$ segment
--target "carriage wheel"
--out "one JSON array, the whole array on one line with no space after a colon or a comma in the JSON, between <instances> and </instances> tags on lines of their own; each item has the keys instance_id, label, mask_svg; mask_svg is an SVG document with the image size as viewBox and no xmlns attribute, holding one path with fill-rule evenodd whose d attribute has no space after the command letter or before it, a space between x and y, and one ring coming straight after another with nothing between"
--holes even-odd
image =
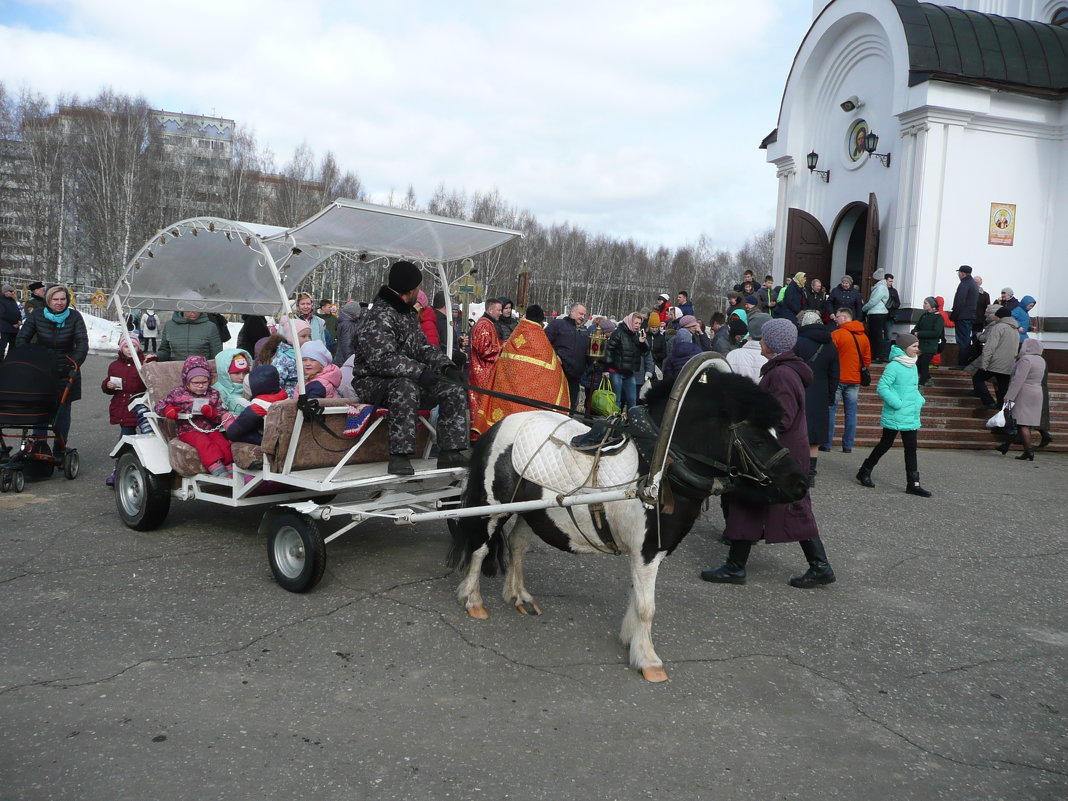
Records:
<instances>
[{"instance_id":1,"label":"carriage wheel","mask_svg":"<svg viewBox=\"0 0 1068 801\"><path fill-rule=\"evenodd\" d=\"M65 477L69 480L73 480L78 476L80 467L80 459L77 450L67 450L64 455L63 460L63 470Z\"/></svg>"},{"instance_id":2,"label":"carriage wheel","mask_svg":"<svg viewBox=\"0 0 1068 801\"><path fill-rule=\"evenodd\" d=\"M315 521L305 515L294 512L287 512L277 516L274 521L274 531L268 536L267 547L268 558L273 575L279 585L290 592L299 593L308 592L316 586L324 574L326 562L325 543Z\"/></svg>"},{"instance_id":3,"label":"carriage wheel","mask_svg":"<svg viewBox=\"0 0 1068 801\"><path fill-rule=\"evenodd\" d=\"M12 482L13 488L16 493L22 493L25 487L25 473L21 470L15 470L12 477Z\"/></svg>"},{"instance_id":4,"label":"carriage wheel","mask_svg":"<svg viewBox=\"0 0 1068 801\"><path fill-rule=\"evenodd\" d=\"M139 531L146 531L155 529L163 522L169 511L171 495L166 482L167 476L159 476L147 470L133 451L126 451L119 459L114 485L117 510L121 519L127 527Z\"/></svg>"},{"instance_id":5,"label":"carriage wheel","mask_svg":"<svg viewBox=\"0 0 1068 801\"><path fill-rule=\"evenodd\" d=\"M11 490L13 481L12 474L12 470L5 468L0 471L0 493L6 493Z\"/></svg>"}]
</instances>

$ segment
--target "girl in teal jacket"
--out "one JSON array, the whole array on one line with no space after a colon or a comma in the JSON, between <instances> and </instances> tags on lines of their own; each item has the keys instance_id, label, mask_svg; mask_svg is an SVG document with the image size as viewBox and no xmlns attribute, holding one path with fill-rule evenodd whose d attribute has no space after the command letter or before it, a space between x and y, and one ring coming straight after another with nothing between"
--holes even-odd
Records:
<instances>
[{"instance_id":1,"label":"girl in teal jacket","mask_svg":"<svg viewBox=\"0 0 1068 801\"><path fill-rule=\"evenodd\" d=\"M226 411L235 416L239 415L250 402L245 396L245 389L244 382L251 368L253 360L247 351L235 348L222 350L215 358L217 381L213 386L220 394L223 405Z\"/></svg>"},{"instance_id":2,"label":"girl in teal jacket","mask_svg":"<svg viewBox=\"0 0 1068 801\"><path fill-rule=\"evenodd\" d=\"M889 361L878 384L878 392L884 403L881 419L883 429L880 441L862 465L856 477L859 483L866 487L874 488L871 474L880 459L889 450L900 433L904 447L907 482L906 493L930 498L931 494L919 484L917 449L917 433L921 425L921 410L926 400L919 391L917 363L919 346L917 336L902 333L898 335L896 344L891 348Z\"/></svg>"}]
</instances>

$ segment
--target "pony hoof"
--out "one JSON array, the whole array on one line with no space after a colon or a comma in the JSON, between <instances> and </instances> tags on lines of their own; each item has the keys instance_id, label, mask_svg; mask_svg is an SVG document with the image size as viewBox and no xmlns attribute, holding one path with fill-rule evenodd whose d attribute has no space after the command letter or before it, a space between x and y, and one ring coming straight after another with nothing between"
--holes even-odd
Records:
<instances>
[{"instance_id":1,"label":"pony hoof","mask_svg":"<svg viewBox=\"0 0 1068 801\"><path fill-rule=\"evenodd\" d=\"M658 683L666 681L668 679L668 675L662 665L656 666L642 668L643 677L649 682Z\"/></svg>"},{"instance_id":2,"label":"pony hoof","mask_svg":"<svg viewBox=\"0 0 1068 801\"><path fill-rule=\"evenodd\" d=\"M474 619L484 620L489 618L488 612L483 604L478 604L478 605L466 608L467 614Z\"/></svg>"},{"instance_id":3,"label":"pony hoof","mask_svg":"<svg viewBox=\"0 0 1068 801\"><path fill-rule=\"evenodd\" d=\"M516 604L515 608L521 614L529 616L541 616L541 611L537 604L532 601L531 602L523 601Z\"/></svg>"}]
</instances>

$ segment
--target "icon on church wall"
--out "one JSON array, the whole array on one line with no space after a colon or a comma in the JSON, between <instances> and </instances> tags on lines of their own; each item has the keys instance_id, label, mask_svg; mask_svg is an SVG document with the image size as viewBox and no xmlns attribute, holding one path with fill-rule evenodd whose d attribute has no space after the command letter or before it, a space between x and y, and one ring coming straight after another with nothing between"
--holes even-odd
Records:
<instances>
[{"instance_id":1,"label":"icon on church wall","mask_svg":"<svg viewBox=\"0 0 1068 801\"><path fill-rule=\"evenodd\" d=\"M864 119L857 119L852 122L848 130L848 134L846 142L847 152L851 161L856 162L868 154L865 148L865 140L870 129L867 123Z\"/></svg>"},{"instance_id":2,"label":"icon on church wall","mask_svg":"<svg viewBox=\"0 0 1068 801\"><path fill-rule=\"evenodd\" d=\"M1016 217L1016 204L991 203L988 240L988 244L992 245L1013 246L1014 236Z\"/></svg>"}]
</instances>

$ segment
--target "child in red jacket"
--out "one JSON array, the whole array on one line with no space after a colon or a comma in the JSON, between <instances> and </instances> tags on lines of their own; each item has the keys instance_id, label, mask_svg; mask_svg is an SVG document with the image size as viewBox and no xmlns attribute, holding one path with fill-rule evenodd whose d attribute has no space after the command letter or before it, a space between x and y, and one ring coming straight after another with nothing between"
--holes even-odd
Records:
<instances>
[{"instance_id":1,"label":"child in red jacket","mask_svg":"<svg viewBox=\"0 0 1068 801\"><path fill-rule=\"evenodd\" d=\"M139 358L143 358L140 341L135 333L129 331L126 337L121 338L117 358L108 366L106 376L101 385L101 389L104 393L112 396L109 407L110 424L120 426L120 435L132 435L137 433L137 414L128 408L131 400L145 391L145 386L133 361L133 349L137 352ZM113 487L117 469L113 468L105 483L109 487Z\"/></svg>"},{"instance_id":2,"label":"child in red jacket","mask_svg":"<svg viewBox=\"0 0 1068 801\"><path fill-rule=\"evenodd\" d=\"M168 395L156 404L155 413L175 421L178 439L196 448L204 467L214 476L231 478L233 461L230 444L221 429L222 406L220 393L211 387L211 372L207 361L203 356L195 355L187 358L183 366L181 377L182 385L171 390Z\"/></svg>"}]
</instances>

